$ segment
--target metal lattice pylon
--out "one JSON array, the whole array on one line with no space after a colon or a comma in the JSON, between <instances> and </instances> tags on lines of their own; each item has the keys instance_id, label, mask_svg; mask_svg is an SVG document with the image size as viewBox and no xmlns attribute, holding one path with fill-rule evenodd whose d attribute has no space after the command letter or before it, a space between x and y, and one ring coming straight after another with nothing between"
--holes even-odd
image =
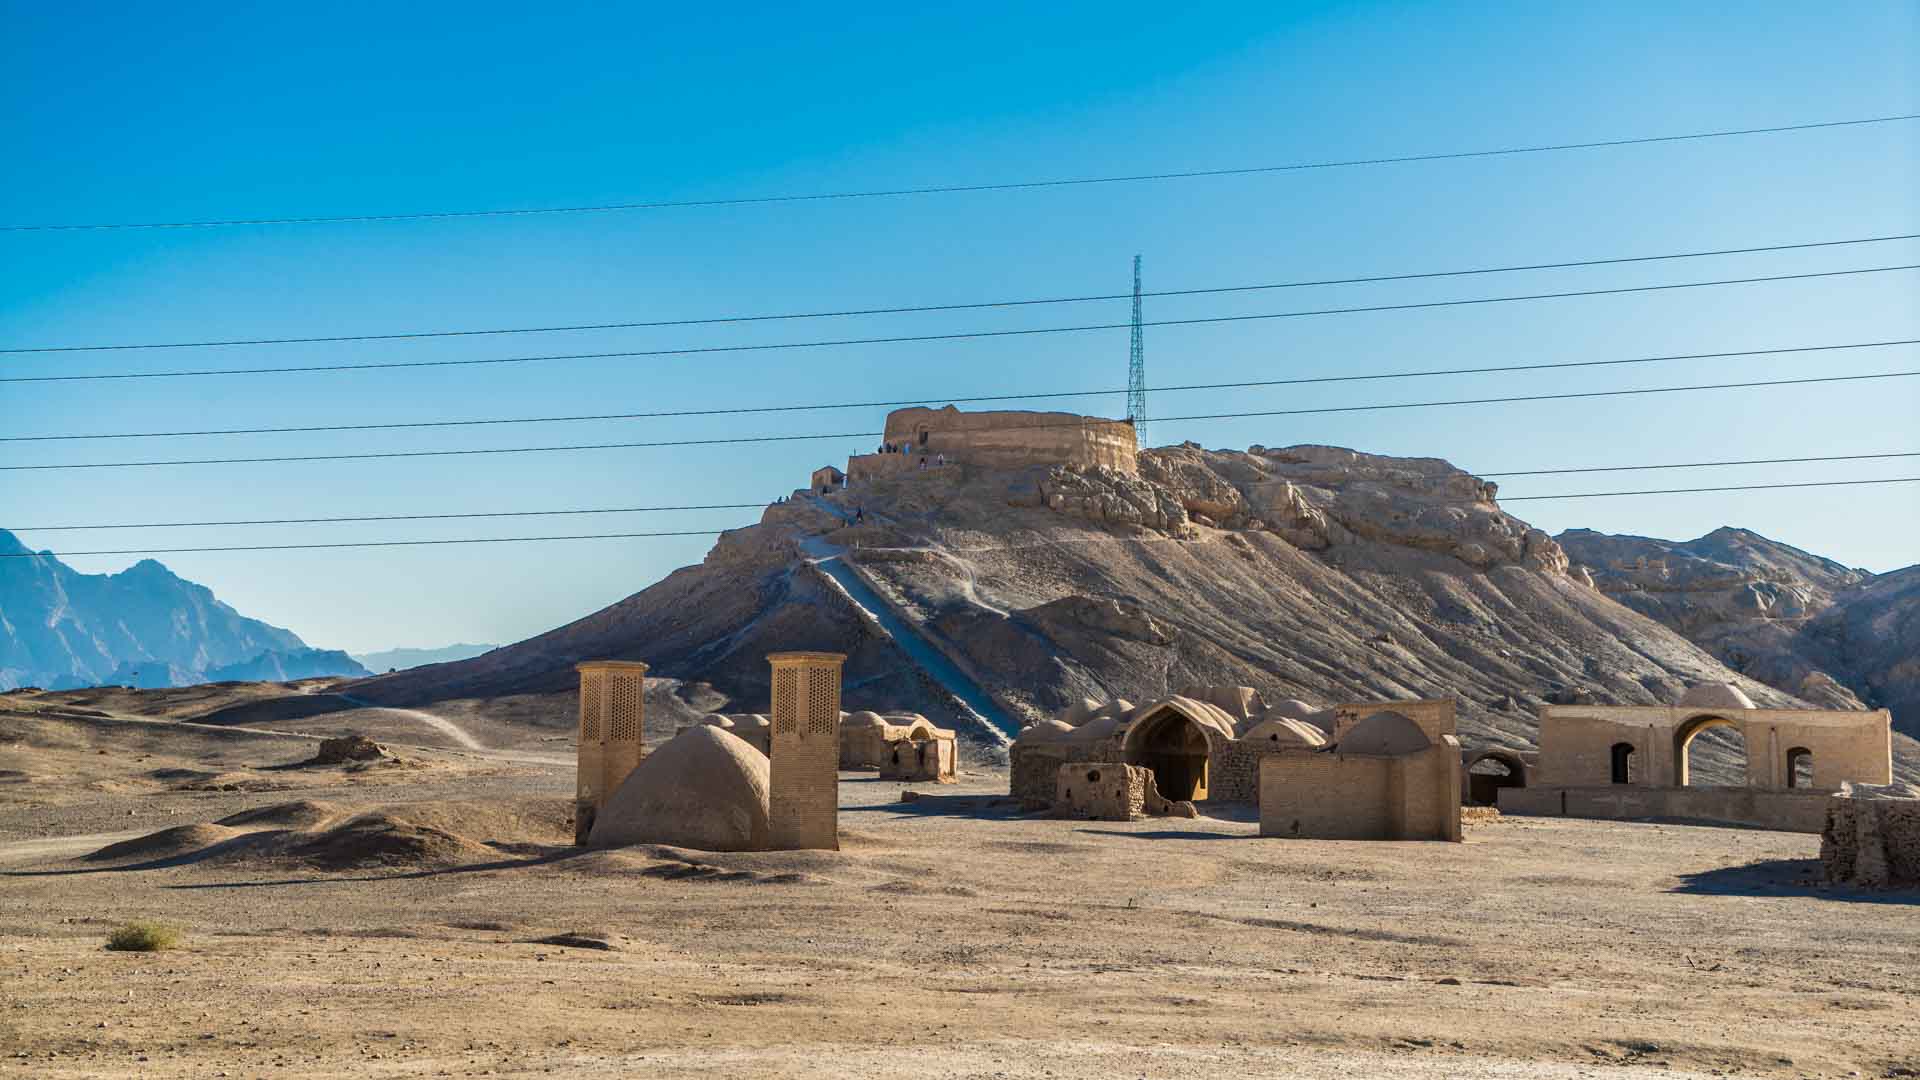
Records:
<instances>
[{"instance_id":1,"label":"metal lattice pylon","mask_svg":"<svg viewBox=\"0 0 1920 1080\"><path fill-rule=\"evenodd\" d=\"M1145 430L1147 418L1146 387L1144 360L1141 271L1141 257L1136 253L1133 265L1133 288L1127 408L1128 419L1134 424L1137 445L1146 446Z\"/></svg>"}]
</instances>

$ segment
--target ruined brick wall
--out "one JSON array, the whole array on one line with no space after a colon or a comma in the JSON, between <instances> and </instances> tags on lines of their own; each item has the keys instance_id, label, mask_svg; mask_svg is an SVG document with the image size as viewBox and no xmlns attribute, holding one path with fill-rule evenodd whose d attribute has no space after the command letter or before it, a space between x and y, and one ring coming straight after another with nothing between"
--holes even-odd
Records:
<instances>
[{"instance_id":1,"label":"ruined brick wall","mask_svg":"<svg viewBox=\"0 0 1920 1080\"><path fill-rule=\"evenodd\" d=\"M906 444L911 453L897 457L946 456L949 460L999 468L1022 468L1035 465L1106 466L1132 475L1138 472L1136 433L1131 423L1066 413L1014 411L962 412L950 406L941 409L907 408L889 413L884 436L888 444Z\"/></svg>"},{"instance_id":2,"label":"ruined brick wall","mask_svg":"<svg viewBox=\"0 0 1920 1080\"><path fill-rule=\"evenodd\" d=\"M1051 803L1056 795L1056 783L1062 763L1092 761L1120 764L1121 758L1117 743L1109 739L1094 743L1046 743L1029 746L1016 744L1009 751L1010 796L1025 802Z\"/></svg>"},{"instance_id":3,"label":"ruined brick wall","mask_svg":"<svg viewBox=\"0 0 1920 1080\"><path fill-rule=\"evenodd\" d=\"M1153 782L1151 770L1139 767L1105 762L1081 762L1060 765L1056 774L1056 788L1052 802L1057 813L1087 820L1128 821L1144 817Z\"/></svg>"},{"instance_id":4,"label":"ruined brick wall","mask_svg":"<svg viewBox=\"0 0 1920 1080\"><path fill-rule=\"evenodd\" d=\"M1216 745L1210 755L1208 799L1215 801L1255 804L1259 802L1261 761L1274 754L1306 754L1314 751L1301 746L1259 744L1237 740Z\"/></svg>"},{"instance_id":5,"label":"ruined brick wall","mask_svg":"<svg viewBox=\"0 0 1920 1080\"><path fill-rule=\"evenodd\" d=\"M1835 795L1828 799L1826 818L1822 832L1821 859L1828 882L1875 887L1920 885L1920 799L1862 799Z\"/></svg>"},{"instance_id":6,"label":"ruined brick wall","mask_svg":"<svg viewBox=\"0 0 1920 1080\"><path fill-rule=\"evenodd\" d=\"M955 740L937 738L917 740L904 738L893 741L879 763L879 779L886 780L953 782L955 778Z\"/></svg>"}]
</instances>

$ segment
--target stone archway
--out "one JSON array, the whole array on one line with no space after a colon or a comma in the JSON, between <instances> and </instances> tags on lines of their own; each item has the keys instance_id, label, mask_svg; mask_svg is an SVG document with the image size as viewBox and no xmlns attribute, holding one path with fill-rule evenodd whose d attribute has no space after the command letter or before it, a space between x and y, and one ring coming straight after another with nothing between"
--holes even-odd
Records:
<instances>
[{"instance_id":1,"label":"stone archway","mask_svg":"<svg viewBox=\"0 0 1920 1080\"><path fill-rule=\"evenodd\" d=\"M1123 748L1125 763L1151 768L1159 795L1171 801L1206 799L1208 791L1210 744L1201 726L1176 708L1165 707L1138 721L1127 734Z\"/></svg>"},{"instance_id":2,"label":"stone archway","mask_svg":"<svg viewBox=\"0 0 1920 1080\"><path fill-rule=\"evenodd\" d=\"M1527 786L1527 775L1525 763L1516 752L1500 748L1488 748L1471 755L1464 764L1467 780L1466 797L1475 804L1488 806L1497 805L1498 791L1502 788L1523 788Z\"/></svg>"},{"instance_id":3,"label":"stone archway","mask_svg":"<svg viewBox=\"0 0 1920 1080\"><path fill-rule=\"evenodd\" d=\"M1750 760L1744 727L1736 719L1710 714L1691 718L1675 730L1673 749L1674 776L1673 787L1701 786L1750 786ZM1732 737L1720 741L1726 744L1723 749L1738 758L1738 767L1732 771L1731 784L1702 784L1691 759L1697 740L1705 733L1718 728L1728 729ZM1723 766L1713 771L1724 773L1729 770Z\"/></svg>"}]
</instances>

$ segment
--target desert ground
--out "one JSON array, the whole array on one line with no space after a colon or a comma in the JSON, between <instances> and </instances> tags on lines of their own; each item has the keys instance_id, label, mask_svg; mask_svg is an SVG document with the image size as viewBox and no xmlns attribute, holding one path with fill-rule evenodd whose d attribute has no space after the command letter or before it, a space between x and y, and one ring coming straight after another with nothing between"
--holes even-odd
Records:
<instances>
[{"instance_id":1,"label":"desert ground","mask_svg":"<svg viewBox=\"0 0 1920 1080\"><path fill-rule=\"evenodd\" d=\"M1658 823L1609 823L1471 814L1464 845L1266 840L1245 810L1123 824L1047 819L1009 805L1005 774L975 763L956 785L906 785L843 773L840 852L714 854L656 846L592 853L567 845L572 747L551 728L475 727L378 710L304 715L264 690L0 694L0 1077L505 1076L1241 1077L1920 1076L1920 894L1860 892L1820 885L1815 836ZM381 736L393 758L313 767L315 736L355 726ZM144 917L180 927L181 947L157 954L105 951L113 927Z\"/></svg>"}]
</instances>

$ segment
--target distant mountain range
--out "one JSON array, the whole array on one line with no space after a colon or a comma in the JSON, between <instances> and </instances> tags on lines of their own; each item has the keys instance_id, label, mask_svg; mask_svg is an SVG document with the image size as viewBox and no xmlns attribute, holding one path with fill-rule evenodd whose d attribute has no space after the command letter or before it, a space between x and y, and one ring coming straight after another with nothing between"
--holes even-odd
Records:
<instances>
[{"instance_id":1,"label":"distant mountain range","mask_svg":"<svg viewBox=\"0 0 1920 1080\"><path fill-rule=\"evenodd\" d=\"M1603 593L1687 636L1737 672L1806 700L1834 708L1887 707L1893 712L1896 729L1920 735L1920 565L1877 575L1811 554L1744 529L1723 527L1692 541L1675 541L1571 529L1555 538L1575 564L1585 567Z\"/></svg>"},{"instance_id":2,"label":"distant mountain range","mask_svg":"<svg viewBox=\"0 0 1920 1080\"><path fill-rule=\"evenodd\" d=\"M202 585L180 578L159 562L147 558L115 574L81 574L49 554L35 554L6 530L0 530L0 690L32 685L51 689L113 684L159 687L228 680L280 680L333 675L364 676L370 672L341 651L314 649L292 632L240 614Z\"/></svg>"},{"instance_id":3,"label":"distant mountain range","mask_svg":"<svg viewBox=\"0 0 1920 1080\"><path fill-rule=\"evenodd\" d=\"M500 647L495 644L476 644L460 643L438 648L398 648L377 652L351 654L353 660L375 673L405 670L426 665L470 659Z\"/></svg>"}]
</instances>

